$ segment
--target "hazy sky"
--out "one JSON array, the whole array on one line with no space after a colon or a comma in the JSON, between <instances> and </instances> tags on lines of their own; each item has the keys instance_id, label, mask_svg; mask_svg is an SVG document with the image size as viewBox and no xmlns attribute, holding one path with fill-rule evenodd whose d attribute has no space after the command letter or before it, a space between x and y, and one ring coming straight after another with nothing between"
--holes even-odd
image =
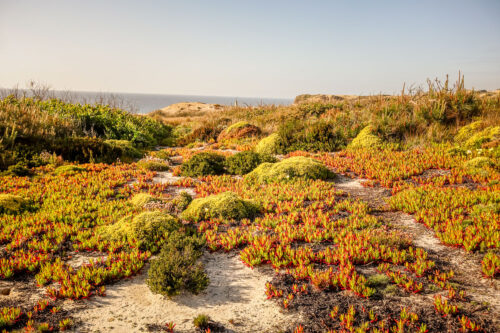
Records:
<instances>
[{"instance_id":1,"label":"hazy sky","mask_svg":"<svg viewBox=\"0 0 500 333\"><path fill-rule=\"evenodd\" d=\"M404 84L423 84L427 78L443 78L448 72L454 81L460 69L465 75L466 85L478 89L500 89L500 1L444 1L305 1L210 0L200 1L104 1L0 0L0 86L11 87L17 83L23 85L31 79L49 84L56 89L174 94L274 97L292 97L301 93L364 94L383 92L388 93L398 92Z\"/></svg>"}]
</instances>

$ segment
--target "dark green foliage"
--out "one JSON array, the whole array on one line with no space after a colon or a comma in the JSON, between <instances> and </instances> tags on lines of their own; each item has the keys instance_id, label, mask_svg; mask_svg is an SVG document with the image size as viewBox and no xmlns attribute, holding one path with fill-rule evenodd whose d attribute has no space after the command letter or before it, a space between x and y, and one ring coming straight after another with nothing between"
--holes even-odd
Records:
<instances>
[{"instance_id":1,"label":"dark green foliage","mask_svg":"<svg viewBox=\"0 0 500 333\"><path fill-rule=\"evenodd\" d=\"M200 314L193 319L193 325L197 328L203 330L207 329L209 326L211 318L208 315L204 314Z\"/></svg>"},{"instance_id":2,"label":"dark green foliage","mask_svg":"<svg viewBox=\"0 0 500 333\"><path fill-rule=\"evenodd\" d=\"M181 172L183 176L194 177L208 175L219 175L224 173L225 157L216 153L202 152L191 157L188 161L183 163L181 167Z\"/></svg>"},{"instance_id":3,"label":"dark green foliage","mask_svg":"<svg viewBox=\"0 0 500 333\"><path fill-rule=\"evenodd\" d=\"M346 130L341 127L337 127L333 122L329 122L322 120L306 122L297 120L290 120L279 127L278 134L280 138L278 152L281 153L286 153L298 150L311 151L336 151L345 147L348 141Z\"/></svg>"},{"instance_id":4,"label":"dark green foliage","mask_svg":"<svg viewBox=\"0 0 500 333\"><path fill-rule=\"evenodd\" d=\"M33 172L22 163L18 162L17 164L9 166L7 170L8 171L3 172L3 175L6 175L22 177L30 176Z\"/></svg>"},{"instance_id":5,"label":"dark green foliage","mask_svg":"<svg viewBox=\"0 0 500 333\"><path fill-rule=\"evenodd\" d=\"M255 152L251 151L240 152L235 154L231 156L226 159L226 167L227 171L231 174L238 175L242 175L246 174L250 172L258 166L262 162L261 155Z\"/></svg>"},{"instance_id":6,"label":"dark green foliage","mask_svg":"<svg viewBox=\"0 0 500 333\"><path fill-rule=\"evenodd\" d=\"M153 292L169 296L173 296L179 294L182 290L186 290L196 294L206 288L209 282L207 275L205 274L203 265L197 261L201 256L202 239L197 236L188 236L182 233L178 232L171 234L167 242L162 249L158 258L153 261L149 270L147 284Z\"/></svg>"}]
</instances>

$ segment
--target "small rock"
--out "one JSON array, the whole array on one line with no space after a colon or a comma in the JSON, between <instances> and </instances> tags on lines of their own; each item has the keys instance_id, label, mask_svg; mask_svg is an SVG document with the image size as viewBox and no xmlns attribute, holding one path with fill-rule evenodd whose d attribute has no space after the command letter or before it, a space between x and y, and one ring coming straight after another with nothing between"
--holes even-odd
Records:
<instances>
[{"instance_id":1,"label":"small rock","mask_svg":"<svg viewBox=\"0 0 500 333\"><path fill-rule=\"evenodd\" d=\"M8 296L10 294L11 290L11 288L4 288L0 289L0 294L6 296Z\"/></svg>"}]
</instances>

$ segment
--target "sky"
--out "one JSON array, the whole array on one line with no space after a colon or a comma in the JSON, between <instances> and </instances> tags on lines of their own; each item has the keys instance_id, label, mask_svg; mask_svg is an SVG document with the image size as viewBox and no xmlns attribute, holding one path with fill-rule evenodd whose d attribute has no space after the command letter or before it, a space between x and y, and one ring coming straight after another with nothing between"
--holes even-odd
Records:
<instances>
[{"instance_id":1,"label":"sky","mask_svg":"<svg viewBox=\"0 0 500 333\"><path fill-rule=\"evenodd\" d=\"M290 98L303 93L356 94L398 93L405 82L407 87L424 85L427 79L444 79L447 73L454 82L460 70L464 75L467 88L494 90L500 88L500 1L423 0L415 1L342 1L214 0L144 1L0 0L0 87L8 88L34 80L59 90L169 94Z\"/></svg>"}]
</instances>

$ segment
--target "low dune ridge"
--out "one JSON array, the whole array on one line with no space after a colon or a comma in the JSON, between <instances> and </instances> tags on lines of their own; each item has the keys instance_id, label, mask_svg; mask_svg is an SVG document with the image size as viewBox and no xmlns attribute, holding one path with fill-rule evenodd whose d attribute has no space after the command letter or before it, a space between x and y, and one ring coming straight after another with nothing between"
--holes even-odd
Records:
<instances>
[{"instance_id":1,"label":"low dune ridge","mask_svg":"<svg viewBox=\"0 0 500 333\"><path fill-rule=\"evenodd\" d=\"M176 103L165 107L155 112L161 112L165 116L170 116L175 117L180 116L186 114L195 115L203 113L221 110L223 109L223 106L218 104L211 104L199 102L183 102L179 103Z\"/></svg>"}]
</instances>

